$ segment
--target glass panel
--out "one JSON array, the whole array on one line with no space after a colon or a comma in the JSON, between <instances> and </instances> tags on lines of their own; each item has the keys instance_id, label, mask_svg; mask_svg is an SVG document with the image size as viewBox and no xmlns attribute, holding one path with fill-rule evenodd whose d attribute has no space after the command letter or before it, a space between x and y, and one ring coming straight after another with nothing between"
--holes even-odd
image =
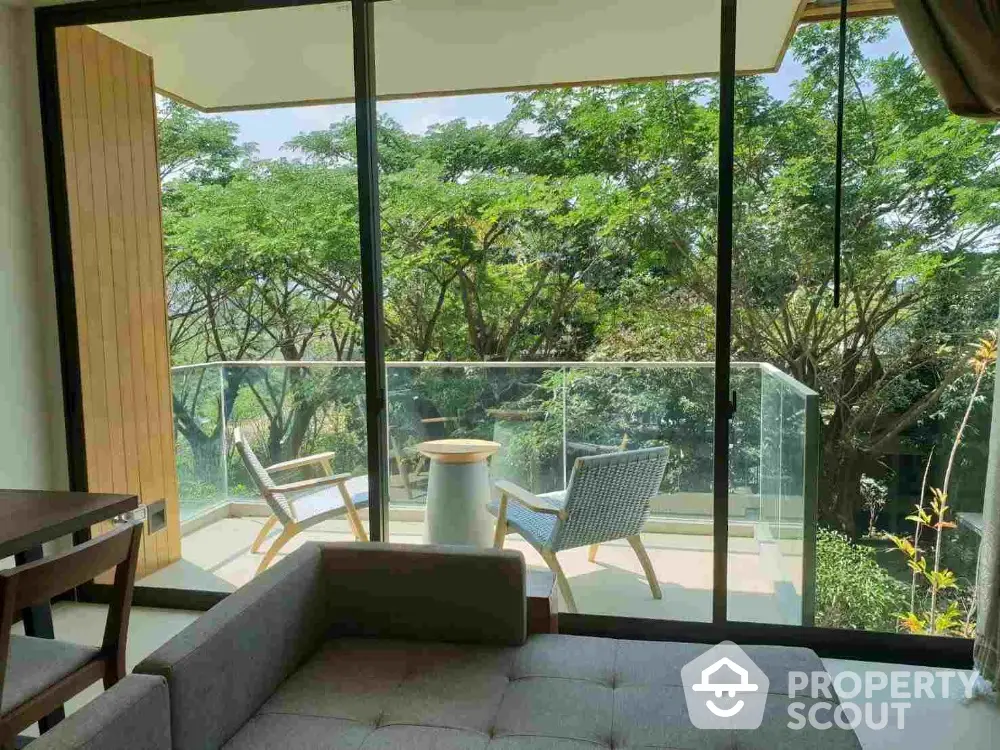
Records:
<instances>
[{"instance_id":1,"label":"glass panel","mask_svg":"<svg viewBox=\"0 0 1000 750\"><path fill-rule=\"evenodd\" d=\"M182 524L228 502L225 454L225 432L222 401L223 367L195 365L175 368L172 377L173 399L176 413L183 416L175 422L176 465L179 489L180 517Z\"/></svg>"},{"instance_id":2,"label":"glass panel","mask_svg":"<svg viewBox=\"0 0 1000 750\"><path fill-rule=\"evenodd\" d=\"M254 474L253 462L236 448L237 433L262 468L312 456L311 462L291 468L265 470L279 486L341 473L359 477L348 486L360 507L361 524L367 524L366 443L356 165L351 105L272 107L266 105L315 99L324 88L338 101L353 88L351 15L346 4L331 4L115 24L104 30L138 46L153 58L158 84L184 98L158 97L158 131L178 469L181 488L180 559L154 570L141 584L228 592L252 579L258 570L311 539L349 539L355 536L346 514L311 526L280 547L273 546L292 512L300 522L345 505L335 485L317 485L267 498ZM194 40L204 37L219 39L214 66L228 66L232 85L224 85L226 70L196 82L165 50L176 49L194 60L201 52ZM237 110L223 114L202 114L182 101ZM262 40L282 28L280 52ZM269 518L278 519L263 540L256 540ZM254 54L223 54L236 47ZM334 121L338 127L315 130Z\"/></svg>"},{"instance_id":3,"label":"glass panel","mask_svg":"<svg viewBox=\"0 0 1000 750\"><path fill-rule=\"evenodd\" d=\"M761 362L760 519L748 543L733 535L729 551L731 579L748 564L740 545L752 543L770 561L760 569L757 590L735 585L729 595L731 620L761 620L749 603L755 593L773 597L779 603L763 620L890 632L971 636L991 416L994 351L979 342L991 337L997 321L996 212L982 210L996 178L998 147L995 127L951 115L916 58L896 18L857 18L849 22L841 305L833 307L833 214L838 24L801 25L778 72L739 80L737 89L733 359ZM935 591L929 580L908 568L909 562L954 573L955 585ZM949 506L940 513L932 507L934 489L947 491ZM927 515L919 526L912 520L919 506ZM940 549L933 527L943 517ZM803 604L800 618L793 617L797 598Z\"/></svg>"},{"instance_id":4,"label":"glass panel","mask_svg":"<svg viewBox=\"0 0 1000 750\"><path fill-rule=\"evenodd\" d=\"M729 508L730 533L735 537L744 536L749 525L756 524L761 514L759 503L759 490L762 456L762 385L764 380L759 366L755 362L749 366L744 363L731 369L730 386L736 400L737 409L731 425Z\"/></svg>"},{"instance_id":5,"label":"glass panel","mask_svg":"<svg viewBox=\"0 0 1000 750\"><path fill-rule=\"evenodd\" d=\"M556 4L540 9L528 3L478 4L398 0L375 5L379 87L386 98L379 102L385 305L388 341L392 498L389 519L392 540L435 540L435 506L448 507L448 517L463 518L500 497L472 480L449 487L450 502L437 503L435 470L414 446L430 439L485 439L500 444L489 465L490 480L511 482L549 502L563 503L578 459L657 445L668 449L666 476L651 497L649 521L638 529L663 593L656 600L625 533L615 530L615 501L609 492L596 499L592 538L583 533L555 552L580 612L694 620L710 619L712 590L713 341L718 90L715 80L689 77L718 65L718 4L684 9L685 18L666 18L677 10L645 3L593 4L587 14ZM665 60L662 54L604 55L599 65L589 50L653 31L658 50L667 49L681 25L706 37L697 61ZM526 527L511 527L504 543L523 552L543 580L549 566L536 549L544 543ZM488 534L475 529L461 538L466 543L492 543L496 518L487 516ZM638 25L639 14L653 14L665 23ZM458 482L456 469L442 469L441 481ZM593 560L584 537L600 544ZM639 74L647 63L658 68L655 76ZM519 93L475 94L500 87ZM650 83L607 83L657 78Z\"/></svg>"},{"instance_id":6,"label":"glass panel","mask_svg":"<svg viewBox=\"0 0 1000 750\"><path fill-rule=\"evenodd\" d=\"M769 572L772 589L766 608L754 607L744 598L730 597L730 605L734 608L733 619L801 625L808 617L803 608L811 594L803 589L805 566L805 542L814 534L811 525L807 527L806 506L815 502L817 459L815 425L816 413L811 420L808 413L817 409L816 395L772 366L763 364L761 370L759 522L752 527L759 558ZM731 550L739 543L732 539Z\"/></svg>"},{"instance_id":7,"label":"glass panel","mask_svg":"<svg viewBox=\"0 0 1000 750\"><path fill-rule=\"evenodd\" d=\"M366 422L364 410L365 383L363 362L341 363L308 362L300 364L232 364L223 368L228 393L234 394L227 416L230 436L236 427L265 466L300 457L333 454L325 458L333 474L366 475ZM269 514L246 463L231 443L227 451L228 498L248 506L235 509L237 513L248 513L257 506L257 512ZM326 466L310 465L283 471L279 477L282 484L310 479ZM318 534L340 526L332 522L310 533ZM340 525L349 533L346 520Z\"/></svg>"},{"instance_id":8,"label":"glass panel","mask_svg":"<svg viewBox=\"0 0 1000 750\"><path fill-rule=\"evenodd\" d=\"M732 351L732 380L737 406L731 430L728 616L729 620L783 624L811 624L813 581L807 567L816 532L805 520L815 518L819 476L816 472L819 427L815 379L800 354L802 329L816 323L809 302L829 295L830 215L822 198L808 193L833 172L826 140L832 132L828 88L809 88L830 85L826 76L836 56L826 55L821 64L811 58L812 72L803 72L803 41L816 26L800 27L776 73L737 77L736 89ZM754 45L746 19L741 18L737 49Z\"/></svg>"},{"instance_id":9,"label":"glass panel","mask_svg":"<svg viewBox=\"0 0 1000 750\"><path fill-rule=\"evenodd\" d=\"M713 494L713 448L714 366L703 363L668 363L638 367L593 363L567 370L566 451L568 467L576 458L658 446L667 449L667 467L658 492L650 500L650 517L644 527L645 544L654 562L661 587L676 592L678 607L669 615L674 619L710 621L712 604ZM651 598L645 581L635 574L640 571L627 556L631 550L612 547L604 553L615 563L606 565L599 575L583 576L574 585L578 603L592 613L640 617L663 617L662 602Z\"/></svg>"},{"instance_id":10,"label":"glass panel","mask_svg":"<svg viewBox=\"0 0 1000 750\"><path fill-rule=\"evenodd\" d=\"M389 364L390 524L392 540L418 543L424 539L423 523L429 479L429 460L417 448L424 441L451 439L489 440L499 443L499 450L490 460L492 478L510 480L538 494L562 489L564 480L562 369L539 366L505 367L472 362L459 366L440 363Z\"/></svg>"},{"instance_id":11,"label":"glass panel","mask_svg":"<svg viewBox=\"0 0 1000 750\"><path fill-rule=\"evenodd\" d=\"M815 501L816 461L808 446L816 447L811 421L807 432L806 412L817 407L814 393L767 363L735 362L730 376L737 405L731 433L729 523L729 620L787 624L803 624L803 585L806 503Z\"/></svg>"}]
</instances>

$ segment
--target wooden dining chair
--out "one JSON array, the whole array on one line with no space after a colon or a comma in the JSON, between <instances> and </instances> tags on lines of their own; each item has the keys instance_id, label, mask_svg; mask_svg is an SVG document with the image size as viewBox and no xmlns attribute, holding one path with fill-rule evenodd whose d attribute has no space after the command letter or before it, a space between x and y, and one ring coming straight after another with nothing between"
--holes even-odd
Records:
<instances>
[{"instance_id":1,"label":"wooden dining chair","mask_svg":"<svg viewBox=\"0 0 1000 750\"><path fill-rule=\"evenodd\" d=\"M74 548L68 552L0 572L0 750L12 750L17 734L63 705L67 700L101 679L107 689L126 675L125 650L134 583L143 523L136 520ZM54 597L93 579L111 568L115 568L114 587L101 648L92 648L63 641L17 635L10 632L16 613L33 606L47 603Z\"/></svg>"}]
</instances>

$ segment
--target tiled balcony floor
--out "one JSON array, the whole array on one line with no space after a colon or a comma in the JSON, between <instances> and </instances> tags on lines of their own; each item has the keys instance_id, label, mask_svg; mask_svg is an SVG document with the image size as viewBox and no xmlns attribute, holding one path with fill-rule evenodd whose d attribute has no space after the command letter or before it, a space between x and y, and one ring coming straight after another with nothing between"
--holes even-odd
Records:
<instances>
[{"instance_id":1,"label":"tiled balcony floor","mask_svg":"<svg viewBox=\"0 0 1000 750\"><path fill-rule=\"evenodd\" d=\"M712 537L705 535L646 533L642 535L664 594L662 600L653 600L637 558L625 540L602 544L595 563L588 562L585 548L558 553L581 613L710 622L712 587ZM143 585L230 591L250 581L262 557L248 549L265 520L262 516L224 518L183 537L181 561L142 580ZM776 545L745 537L732 537L729 557L730 619L745 621L798 623L800 586L775 581L799 580L793 569L800 567L801 557L778 555ZM309 540L322 541L351 541L352 537L346 521L328 521L298 535L284 549L277 560ZM390 520L390 542L422 544L422 522ZM520 550L531 567L546 568L539 554L515 534L507 539L507 548Z\"/></svg>"}]
</instances>

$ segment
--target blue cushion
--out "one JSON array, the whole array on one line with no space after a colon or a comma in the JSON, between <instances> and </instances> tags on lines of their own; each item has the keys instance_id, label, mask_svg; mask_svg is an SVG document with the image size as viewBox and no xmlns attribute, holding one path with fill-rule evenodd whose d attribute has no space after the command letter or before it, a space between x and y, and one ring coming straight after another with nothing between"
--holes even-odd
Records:
<instances>
[{"instance_id":1,"label":"blue cushion","mask_svg":"<svg viewBox=\"0 0 1000 750\"><path fill-rule=\"evenodd\" d=\"M554 515L535 512L525 507L513 499L508 499L506 516L508 528L514 531L535 547L549 549L554 534L558 518ZM548 499L553 506L558 507L565 502L565 492L560 491L538 495L542 498ZM496 517L499 513L499 499L494 499L488 506L489 511Z\"/></svg>"}]
</instances>

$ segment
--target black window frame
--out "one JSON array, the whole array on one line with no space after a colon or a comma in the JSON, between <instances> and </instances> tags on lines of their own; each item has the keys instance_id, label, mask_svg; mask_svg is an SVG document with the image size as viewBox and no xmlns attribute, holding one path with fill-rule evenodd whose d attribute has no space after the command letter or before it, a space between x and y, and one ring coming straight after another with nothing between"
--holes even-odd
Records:
<instances>
[{"instance_id":1,"label":"black window frame","mask_svg":"<svg viewBox=\"0 0 1000 750\"><path fill-rule=\"evenodd\" d=\"M355 97L358 138L358 177L362 287L364 317L368 467L371 497L380 499L369 507L372 541L385 540L388 499L387 405L378 183L377 104L375 99L374 4L384 0L93 0L68 5L43 7L35 10L39 87L58 321L70 490L87 491L86 450L82 408L82 392L63 137L61 124L55 34L58 27L350 2L352 7ZM723 0L720 28L720 89L717 293L714 419L713 508L713 584L712 623L575 614L559 614L560 633L626 638L714 643L722 640L813 648L820 656L956 668L972 667L972 640L790 625L767 625L728 620L727 605L729 440L735 400L730 393L732 314L733 175L736 24L738 0ZM228 595L216 592L135 586L135 605L198 610L208 609ZM77 592L80 599L99 602L107 598L107 585L92 583ZM88 530L77 534L76 542L89 538Z\"/></svg>"}]
</instances>

